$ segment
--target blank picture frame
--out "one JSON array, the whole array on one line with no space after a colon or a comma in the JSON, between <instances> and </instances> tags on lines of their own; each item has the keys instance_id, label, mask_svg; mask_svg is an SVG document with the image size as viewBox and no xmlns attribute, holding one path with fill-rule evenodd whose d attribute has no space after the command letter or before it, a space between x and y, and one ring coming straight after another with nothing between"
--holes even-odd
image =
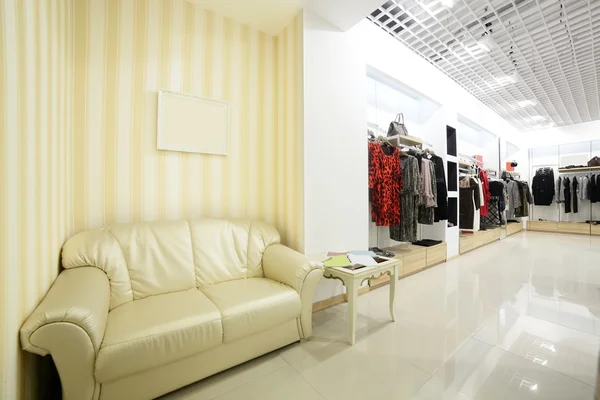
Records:
<instances>
[{"instance_id":1,"label":"blank picture frame","mask_svg":"<svg viewBox=\"0 0 600 400\"><path fill-rule=\"evenodd\" d=\"M221 155L228 155L228 140L230 128L230 108L228 103L223 101L195 96L188 94L161 89L158 93L157 147L160 150Z\"/></svg>"}]
</instances>

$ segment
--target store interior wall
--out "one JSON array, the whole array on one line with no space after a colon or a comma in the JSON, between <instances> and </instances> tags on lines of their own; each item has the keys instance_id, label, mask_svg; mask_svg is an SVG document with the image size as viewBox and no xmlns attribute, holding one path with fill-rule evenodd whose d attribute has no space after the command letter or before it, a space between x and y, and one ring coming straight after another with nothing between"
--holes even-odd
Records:
<instances>
[{"instance_id":1,"label":"store interior wall","mask_svg":"<svg viewBox=\"0 0 600 400\"><path fill-rule=\"evenodd\" d=\"M364 190L368 184L368 170L365 134L366 121L364 80L365 76L365 62L361 55L360 39L354 31L342 32L316 15L305 11L304 16L304 132L305 175L304 180L305 240L305 252L310 255L337 249L364 248L368 241L368 199ZM315 302L343 293L340 285L337 281L322 280L317 290Z\"/></svg>"},{"instance_id":2,"label":"store interior wall","mask_svg":"<svg viewBox=\"0 0 600 400\"><path fill-rule=\"evenodd\" d=\"M199 5L181 0L158 2L76 2L74 11L75 31L75 67L73 169L75 232L115 223L199 217L237 217L260 218L278 227L285 243L296 249L302 248L302 174L301 98L296 95L297 83L301 78L301 15L277 38L204 9ZM230 104L229 152L227 156L156 151L157 92L161 88L225 101Z\"/></svg>"},{"instance_id":3,"label":"store interior wall","mask_svg":"<svg viewBox=\"0 0 600 400\"><path fill-rule=\"evenodd\" d=\"M553 145L558 145L585 141L596 140L600 137L600 121L593 121L589 122L540 130L525 133L519 143L526 148L532 148Z\"/></svg>"},{"instance_id":4,"label":"store interior wall","mask_svg":"<svg viewBox=\"0 0 600 400\"><path fill-rule=\"evenodd\" d=\"M43 297L58 274L61 244L70 235L69 192L69 132L72 100L70 78L72 74L71 53L71 1L40 2L4 1L0 3L0 149L0 311L0 399L39 398L38 385L45 381L45 366L51 360L20 351L18 332L23 321Z\"/></svg>"},{"instance_id":5,"label":"store interior wall","mask_svg":"<svg viewBox=\"0 0 600 400\"><path fill-rule=\"evenodd\" d=\"M72 10L70 1L41 2L3 1L0 5L0 157L0 308L2 316L0 323L0 399L39 398L38 385L45 380L45 369L41 368L50 361L49 357L45 359L20 351L18 333L22 323L42 298L58 274L61 244L70 235L69 196L69 158L71 87L69 80L72 74L71 55L71 23L69 16Z\"/></svg>"}]
</instances>

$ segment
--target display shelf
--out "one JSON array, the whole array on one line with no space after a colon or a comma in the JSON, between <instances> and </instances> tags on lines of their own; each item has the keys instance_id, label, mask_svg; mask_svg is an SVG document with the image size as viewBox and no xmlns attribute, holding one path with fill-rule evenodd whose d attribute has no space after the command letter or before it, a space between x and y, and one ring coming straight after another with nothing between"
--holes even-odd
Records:
<instances>
[{"instance_id":1,"label":"display shelf","mask_svg":"<svg viewBox=\"0 0 600 400\"><path fill-rule=\"evenodd\" d=\"M400 246L395 246L384 248L385 251L390 251L395 253L395 258L403 261L399 274L399 279L408 276L434 266L446 261L447 247L447 243L443 242L437 245L429 247L419 246L411 244ZM389 275L385 275L379 278L371 280L368 284L373 288L381 286L389 282Z\"/></svg>"},{"instance_id":2,"label":"display shelf","mask_svg":"<svg viewBox=\"0 0 600 400\"><path fill-rule=\"evenodd\" d=\"M395 136L390 136L385 138L390 141L396 140L401 144L411 145L415 146L416 145L421 146L425 145L429 147L432 147L432 145L422 140L422 139L410 136L400 135L393 135Z\"/></svg>"},{"instance_id":3,"label":"display shelf","mask_svg":"<svg viewBox=\"0 0 600 400\"><path fill-rule=\"evenodd\" d=\"M527 229L533 231L545 232L575 234L588 235L592 234L596 235L598 225L594 225L582 222L566 222L544 221L533 221L531 220L527 222Z\"/></svg>"},{"instance_id":4,"label":"display shelf","mask_svg":"<svg viewBox=\"0 0 600 400\"><path fill-rule=\"evenodd\" d=\"M484 231L479 231L471 233L465 234L461 233L459 239L459 252L461 255L493 242L500 240L500 227L493 229L488 229Z\"/></svg>"},{"instance_id":5,"label":"display shelf","mask_svg":"<svg viewBox=\"0 0 600 400\"><path fill-rule=\"evenodd\" d=\"M590 167L570 168L560 168L558 169L559 173L566 173L580 171L593 171L600 170L600 167L598 166L596 167Z\"/></svg>"},{"instance_id":6,"label":"display shelf","mask_svg":"<svg viewBox=\"0 0 600 400\"><path fill-rule=\"evenodd\" d=\"M520 222L514 222L506 224L506 228L507 236L509 236L517 233L523 230L523 224Z\"/></svg>"}]
</instances>

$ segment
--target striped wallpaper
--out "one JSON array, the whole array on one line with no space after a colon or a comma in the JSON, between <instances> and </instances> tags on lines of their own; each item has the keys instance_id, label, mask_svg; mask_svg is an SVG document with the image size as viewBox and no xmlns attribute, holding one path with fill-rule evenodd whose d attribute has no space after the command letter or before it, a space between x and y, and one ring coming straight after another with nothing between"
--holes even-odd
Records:
<instances>
[{"instance_id":1,"label":"striped wallpaper","mask_svg":"<svg viewBox=\"0 0 600 400\"><path fill-rule=\"evenodd\" d=\"M302 18L301 14L276 38L203 9L198 5L181 0L4 0L0 1L0 122L2 129L0 148L0 306L5 312L0 323L0 399L35 398L34 373L40 358L20 352L17 333L22 322L39 302L57 275L61 243L75 232L112 223L205 216L239 216L263 219L277 226L286 245L303 250ZM226 100L231 106L230 155L220 156L156 151L157 91L162 88Z\"/></svg>"},{"instance_id":2,"label":"striped wallpaper","mask_svg":"<svg viewBox=\"0 0 600 400\"><path fill-rule=\"evenodd\" d=\"M36 372L39 357L21 352L18 340L18 331L22 322L42 298L58 273L60 246L71 232L68 172L70 168L69 148L72 98L70 94L72 69L71 22L71 5L69 1L1 0L0 5L0 246L0 399L35 398Z\"/></svg>"},{"instance_id":3,"label":"striped wallpaper","mask_svg":"<svg viewBox=\"0 0 600 400\"><path fill-rule=\"evenodd\" d=\"M224 18L187 1L133 0L79 0L74 5L74 89L73 138L74 230L79 231L112 223L203 216L245 216L263 219L277 226L288 244L299 249L303 248L302 239L302 138L299 122L301 97L297 94L297 82L301 82L301 16L277 38ZM230 101L232 124L229 156L222 156L156 151L157 92L161 88Z\"/></svg>"}]
</instances>

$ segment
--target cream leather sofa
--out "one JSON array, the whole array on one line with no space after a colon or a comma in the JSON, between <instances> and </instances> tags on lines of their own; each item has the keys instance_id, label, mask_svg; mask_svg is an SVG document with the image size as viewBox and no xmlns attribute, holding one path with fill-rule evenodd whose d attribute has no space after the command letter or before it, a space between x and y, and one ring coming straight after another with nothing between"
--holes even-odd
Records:
<instances>
[{"instance_id":1,"label":"cream leather sofa","mask_svg":"<svg viewBox=\"0 0 600 400\"><path fill-rule=\"evenodd\" d=\"M261 222L245 220L200 219L113 226L80 233L72 237L63 247L62 262L64 268L42 302L23 325L20 336L23 349L41 355L51 354L59 373L65 400L105 399L151 399L311 335L312 301L317 284L322 276L322 267L311 263L302 255L280 244L280 236L275 229Z\"/></svg>"}]
</instances>

